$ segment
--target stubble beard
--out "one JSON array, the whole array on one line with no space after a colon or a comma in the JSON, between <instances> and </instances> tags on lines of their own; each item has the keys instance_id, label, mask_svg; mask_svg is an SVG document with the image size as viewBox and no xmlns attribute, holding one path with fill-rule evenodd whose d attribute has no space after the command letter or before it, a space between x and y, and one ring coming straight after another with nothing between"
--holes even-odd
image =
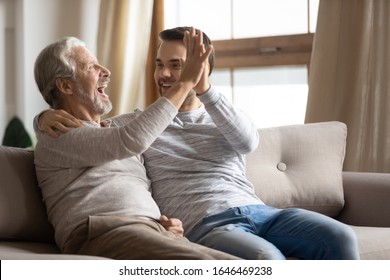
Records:
<instances>
[{"instance_id":1,"label":"stubble beard","mask_svg":"<svg viewBox=\"0 0 390 280\"><path fill-rule=\"evenodd\" d=\"M99 99L98 95L94 95L92 99L89 94L83 90L81 86L79 84L78 86L78 90L80 94L78 96L78 100L79 98L80 102L87 106L88 108L92 108L93 112L98 113L96 114L104 115L108 113L112 110L112 104L110 100L105 100Z\"/></svg>"}]
</instances>

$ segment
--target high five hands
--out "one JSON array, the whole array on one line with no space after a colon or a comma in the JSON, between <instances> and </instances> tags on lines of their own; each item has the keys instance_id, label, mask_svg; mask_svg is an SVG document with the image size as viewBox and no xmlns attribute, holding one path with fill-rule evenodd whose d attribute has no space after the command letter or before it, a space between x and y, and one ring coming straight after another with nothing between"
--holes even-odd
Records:
<instances>
[{"instance_id":1,"label":"high five hands","mask_svg":"<svg viewBox=\"0 0 390 280\"><path fill-rule=\"evenodd\" d=\"M183 41L186 48L187 54L186 62L184 63L181 75L181 79L182 78L186 79L187 76L190 80L192 77L195 86L193 88L196 93L204 93L209 89L210 85L208 80L209 72L209 68L208 59L210 55L213 51L213 46L210 44L206 50L203 40L203 33L199 29L197 33L195 28L191 27L190 31L186 31Z\"/></svg>"}]
</instances>

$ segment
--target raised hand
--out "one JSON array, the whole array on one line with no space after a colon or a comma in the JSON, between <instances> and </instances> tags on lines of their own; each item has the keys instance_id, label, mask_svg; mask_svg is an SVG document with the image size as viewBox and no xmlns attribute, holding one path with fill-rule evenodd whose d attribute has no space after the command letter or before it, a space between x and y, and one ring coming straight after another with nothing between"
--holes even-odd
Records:
<instances>
[{"instance_id":1,"label":"raised hand","mask_svg":"<svg viewBox=\"0 0 390 280\"><path fill-rule=\"evenodd\" d=\"M203 33L199 30L197 35L195 28L191 27L190 31L186 31L183 41L186 48L186 60L183 66L182 72L179 80L184 81L190 81L193 83L195 91L205 91L209 88L208 79L203 81L205 77L208 77L209 68L208 65L208 59L213 50L213 46L211 44L206 50L203 41ZM201 79L202 79L202 83L200 84Z\"/></svg>"}]
</instances>

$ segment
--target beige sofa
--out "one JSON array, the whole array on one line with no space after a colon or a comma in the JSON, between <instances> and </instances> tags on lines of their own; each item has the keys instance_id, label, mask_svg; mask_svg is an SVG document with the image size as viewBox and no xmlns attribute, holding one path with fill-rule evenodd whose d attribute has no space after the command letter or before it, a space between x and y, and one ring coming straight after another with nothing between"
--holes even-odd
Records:
<instances>
[{"instance_id":1,"label":"beige sofa","mask_svg":"<svg viewBox=\"0 0 390 280\"><path fill-rule=\"evenodd\" d=\"M347 129L344 124L337 122L321 123L260 129L260 144L258 150L247 156L247 175L254 184L257 192L267 203L280 207L301 207L326 214L352 226L358 237L362 259L390 259L390 174L343 172L342 168L345 152ZM60 253L54 242L53 230L47 219L46 211L36 180L33 161L33 151L25 149L0 146L0 259L99 259L92 256L65 255Z\"/></svg>"}]
</instances>

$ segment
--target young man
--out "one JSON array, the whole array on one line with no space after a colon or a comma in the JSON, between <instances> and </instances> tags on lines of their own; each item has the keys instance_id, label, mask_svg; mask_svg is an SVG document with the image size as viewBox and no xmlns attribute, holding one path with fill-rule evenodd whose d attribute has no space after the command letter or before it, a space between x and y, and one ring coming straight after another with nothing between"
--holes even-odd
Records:
<instances>
[{"instance_id":1,"label":"young man","mask_svg":"<svg viewBox=\"0 0 390 280\"><path fill-rule=\"evenodd\" d=\"M153 196L163 213L180 218L189 239L195 242L248 259L284 259L288 257L303 259L359 259L359 253L356 238L351 228L333 219L317 213L300 209L277 209L266 205L256 196L252 184L245 178L245 154L255 150L258 144L258 136L257 129L249 119L232 105L209 84L208 75L213 69L213 54L211 54L207 68L197 86L191 89L173 121L144 153L145 163L148 175L152 182ZM156 60L155 80L162 95L166 94L170 89L183 75L187 52L182 40L189 27L180 27L163 31L160 35L161 43L158 48ZM203 33L205 46L212 44L209 38ZM52 126L53 121L45 120L46 126Z\"/></svg>"},{"instance_id":2,"label":"young man","mask_svg":"<svg viewBox=\"0 0 390 280\"><path fill-rule=\"evenodd\" d=\"M181 221L161 216L160 211L150 193L150 185L140 155L171 122L189 92L199 81L212 48L205 49L201 37L191 30L184 36L188 54L181 78L158 100L143 112L121 115L105 121L101 120L102 115L110 111L112 106L105 89L109 81L110 71L98 63L97 59L90 53L83 42L73 37L66 37L44 48L37 58L34 71L36 82L43 97L52 108L63 110L84 124L54 139L40 130L35 119L34 126L38 140L35 150L35 161L37 177L47 209L49 219L54 227L56 242L63 253L94 255L117 259L238 259L232 256L190 242L182 236L183 231Z\"/></svg>"}]
</instances>

